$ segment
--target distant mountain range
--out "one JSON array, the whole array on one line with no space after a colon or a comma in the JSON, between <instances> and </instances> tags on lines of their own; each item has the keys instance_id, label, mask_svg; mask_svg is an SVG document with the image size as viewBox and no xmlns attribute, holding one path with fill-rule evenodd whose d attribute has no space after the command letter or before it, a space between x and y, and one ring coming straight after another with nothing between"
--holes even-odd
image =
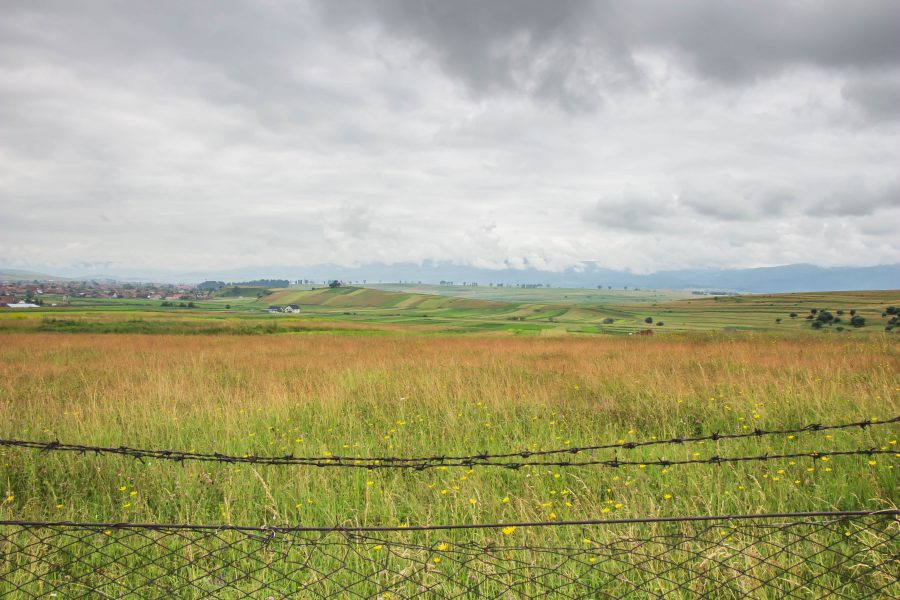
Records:
<instances>
[{"instance_id":1,"label":"distant mountain range","mask_svg":"<svg viewBox=\"0 0 900 600\"><path fill-rule=\"evenodd\" d=\"M420 265L412 263L374 264L355 267L324 265L301 267L252 267L206 272L177 272L127 269L115 274L79 273L71 269L64 269L64 277L43 274L39 272L0 268L0 280L67 279L115 279L123 281L198 282L205 280L245 281L263 278L280 278L321 282L333 279L356 282L380 283L409 282L438 283L444 281L456 283L476 282L482 285L502 283L506 285L525 284L541 284L555 287L594 288L598 286L618 288L682 289L766 293L816 291L839 291L863 289L900 289L900 264L865 267L822 267L806 264L747 269L691 269L642 274L606 269L591 262L559 272L540 271L535 269L509 269L495 270L435 262L427 262Z\"/></svg>"}]
</instances>

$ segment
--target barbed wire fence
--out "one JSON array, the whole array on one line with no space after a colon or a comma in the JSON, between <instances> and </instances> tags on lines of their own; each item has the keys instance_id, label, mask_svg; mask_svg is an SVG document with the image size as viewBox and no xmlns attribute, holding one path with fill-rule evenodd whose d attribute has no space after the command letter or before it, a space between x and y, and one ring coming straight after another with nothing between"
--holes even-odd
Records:
<instances>
[{"instance_id":1,"label":"barbed wire fence","mask_svg":"<svg viewBox=\"0 0 900 600\"><path fill-rule=\"evenodd\" d=\"M516 469L529 466L555 467L604 466L613 468L632 465L669 467L675 465L765 461L777 459L808 458L814 459L829 456L896 454L896 450L874 448L863 448L839 451L822 451L742 456L715 456L677 460L656 459L652 460L620 460L617 456L611 459L571 460L530 460L534 457L572 455L601 450L629 450L661 445L677 446L688 443L742 439L856 428L862 429L900 423L900 415L886 420L869 419L855 422L829 425L813 424L788 429L768 430L757 428L750 432L734 434L714 433L706 436L680 437L661 440L634 441L546 450L497 453L482 452L477 454L410 457L392 456L358 457L344 456L295 456L291 454L278 456L234 455L219 452L205 453L165 449L146 449L123 446L116 447L63 443L59 441L42 441L11 439L0 439L0 446L31 449L43 452L72 452L84 454L115 455L137 459L156 459L180 462L187 461L214 462L235 464L282 465L376 469L407 469L422 470L441 467L465 467L492 466Z\"/></svg>"},{"instance_id":2,"label":"barbed wire fence","mask_svg":"<svg viewBox=\"0 0 900 600\"><path fill-rule=\"evenodd\" d=\"M860 511L471 524L456 523L395 527L250 527L229 525L102 523L0 520L0 598L380 598L822 598L900 598L900 509L877 511ZM897 418L828 425L813 424L792 428L619 443L548 450L419 457L257 456L0 439L0 446L51 452L110 455L144 459L379 469L424 469L452 466L518 468L529 466L663 466L883 454L899 455L896 450L874 448L778 454L722 456L681 460L557 459L559 455L607 450L626 451L649 446L672 445L887 425L900 422Z\"/></svg>"},{"instance_id":3,"label":"barbed wire fence","mask_svg":"<svg viewBox=\"0 0 900 600\"><path fill-rule=\"evenodd\" d=\"M731 598L760 597L797 598L894 598L900 596L898 539L900 534L899 510L876 512L798 513L662 519L504 524L476 526L426 526L415 528L258 528L223 526L100 523L0 522L0 547L4 559L0 571L0 596L20 598L245 598ZM560 535L550 537L535 529L556 528ZM474 528L480 535L476 541L465 538Z\"/></svg>"}]
</instances>

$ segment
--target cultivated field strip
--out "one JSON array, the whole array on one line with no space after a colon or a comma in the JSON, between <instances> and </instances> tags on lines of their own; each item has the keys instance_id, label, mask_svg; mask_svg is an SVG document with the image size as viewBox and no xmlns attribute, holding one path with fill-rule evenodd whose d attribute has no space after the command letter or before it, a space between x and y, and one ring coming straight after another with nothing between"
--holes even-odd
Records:
<instances>
[{"instance_id":1,"label":"cultivated field strip","mask_svg":"<svg viewBox=\"0 0 900 600\"><path fill-rule=\"evenodd\" d=\"M900 537L899 510L877 512L806 513L611 521L472 525L468 528L498 528L496 539L489 543L467 540L453 525L422 528L274 528L151 524L0 522L0 598L92 597L161 598L540 598L892 598L900 593L897 566ZM548 527L565 530L567 535L550 544L537 530Z\"/></svg>"}]
</instances>

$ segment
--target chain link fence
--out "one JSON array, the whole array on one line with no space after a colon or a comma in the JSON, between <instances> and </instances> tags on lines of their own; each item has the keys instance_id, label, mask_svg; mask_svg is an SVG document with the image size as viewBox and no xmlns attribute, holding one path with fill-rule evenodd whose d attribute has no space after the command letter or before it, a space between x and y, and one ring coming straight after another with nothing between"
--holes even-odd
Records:
<instances>
[{"instance_id":1,"label":"chain link fence","mask_svg":"<svg viewBox=\"0 0 900 600\"><path fill-rule=\"evenodd\" d=\"M211 526L0 522L0 598L261 598L504 598L900 598L900 510L876 513L836 513L659 519L581 523L350 529L215 527Z\"/></svg>"}]
</instances>

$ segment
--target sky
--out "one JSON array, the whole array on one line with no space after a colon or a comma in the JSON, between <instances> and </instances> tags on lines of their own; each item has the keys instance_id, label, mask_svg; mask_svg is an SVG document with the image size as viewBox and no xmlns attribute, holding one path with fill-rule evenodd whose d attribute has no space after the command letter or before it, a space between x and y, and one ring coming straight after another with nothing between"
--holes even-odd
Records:
<instances>
[{"instance_id":1,"label":"sky","mask_svg":"<svg viewBox=\"0 0 900 600\"><path fill-rule=\"evenodd\" d=\"M900 5L894 0L623 1L465 0L181 1L0 1L0 264L15 268L211 270L247 266L445 262L487 268L566 269L587 262L638 273L681 268L742 268L797 263L858 266L900 262Z\"/></svg>"}]
</instances>

